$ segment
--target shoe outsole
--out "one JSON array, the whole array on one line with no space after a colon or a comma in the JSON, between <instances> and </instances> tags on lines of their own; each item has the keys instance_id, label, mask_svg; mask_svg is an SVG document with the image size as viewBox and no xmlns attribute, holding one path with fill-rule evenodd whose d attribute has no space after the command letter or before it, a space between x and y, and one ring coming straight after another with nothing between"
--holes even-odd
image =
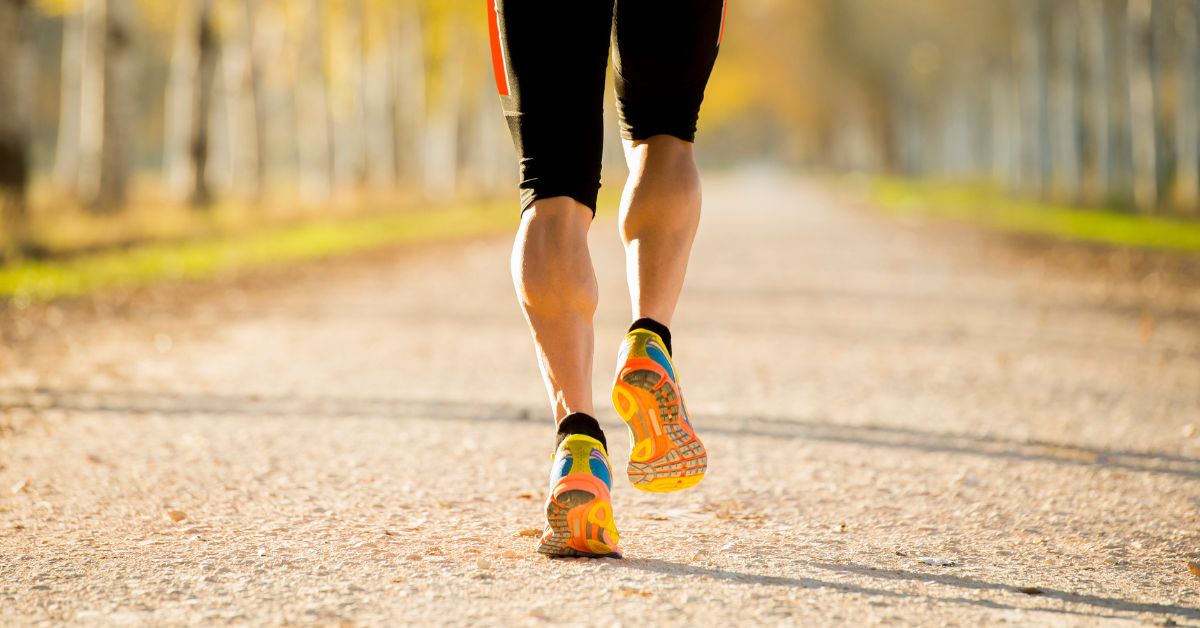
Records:
<instances>
[{"instance_id":1,"label":"shoe outsole","mask_svg":"<svg viewBox=\"0 0 1200 628\"><path fill-rule=\"evenodd\" d=\"M622 558L621 551L615 542L609 544L602 534L607 530L615 535L615 528L612 524L612 508L608 501L597 497L592 491L580 488L573 488L552 495L546 506L547 529L540 540L537 551L545 556L558 557Z\"/></svg>"},{"instance_id":2,"label":"shoe outsole","mask_svg":"<svg viewBox=\"0 0 1200 628\"><path fill-rule=\"evenodd\" d=\"M628 426L633 446L627 468L629 479L637 489L652 492L668 492L686 489L699 483L704 477L707 467L707 453L703 445L681 415L682 401L674 383L661 366L652 360L636 358L628 361L618 374L613 390L613 403L618 413Z\"/></svg>"}]
</instances>

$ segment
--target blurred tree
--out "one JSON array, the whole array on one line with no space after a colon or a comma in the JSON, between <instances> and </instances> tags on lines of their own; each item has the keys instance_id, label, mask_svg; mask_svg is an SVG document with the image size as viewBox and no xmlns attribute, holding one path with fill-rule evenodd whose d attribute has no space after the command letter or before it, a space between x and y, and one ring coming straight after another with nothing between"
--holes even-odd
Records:
<instances>
[{"instance_id":1,"label":"blurred tree","mask_svg":"<svg viewBox=\"0 0 1200 628\"><path fill-rule=\"evenodd\" d=\"M427 71L433 80L426 82L428 105L422 151L424 156L424 192L435 198L447 198L457 190L460 161L460 135L463 100L467 94L462 78L468 67L468 45L463 15L453 4L440 5L435 2L428 10L428 28L431 35L428 39Z\"/></svg>"},{"instance_id":2,"label":"blurred tree","mask_svg":"<svg viewBox=\"0 0 1200 628\"><path fill-rule=\"evenodd\" d=\"M54 163L54 181L58 188L69 195L75 195L79 176L79 137L81 117L81 74L83 62L84 21L79 7L63 7L63 37L60 66L60 104Z\"/></svg>"},{"instance_id":3,"label":"blurred tree","mask_svg":"<svg viewBox=\"0 0 1200 628\"><path fill-rule=\"evenodd\" d=\"M1020 88L1022 92L1022 123L1023 149L1022 160L1025 167L1022 173L1022 187L1036 194L1046 194L1050 189L1050 181L1052 169L1048 87L1047 83L1049 10L1046 0L1024 0L1016 5L1020 13L1019 50L1022 81Z\"/></svg>"},{"instance_id":4,"label":"blurred tree","mask_svg":"<svg viewBox=\"0 0 1200 628\"><path fill-rule=\"evenodd\" d=\"M389 39L393 60L392 65L394 76L392 84L397 93L395 98L396 164L398 175L403 181L411 185L419 184L423 179L425 135L425 120L427 113L427 83L428 73L426 65L427 36L425 26L426 12L419 2L408 1L397 4L392 19L392 35Z\"/></svg>"},{"instance_id":5,"label":"blurred tree","mask_svg":"<svg viewBox=\"0 0 1200 628\"><path fill-rule=\"evenodd\" d=\"M1052 4L1054 62L1051 82L1052 96L1052 115L1053 147L1051 159L1054 166L1053 187L1055 194L1070 202L1078 202L1080 195L1080 109L1078 96L1081 83L1079 57L1079 6L1072 0L1060 1Z\"/></svg>"},{"instance_id":6,"label":"blurred tree","mask_svg":"<svg viewBox=\"0 0 1200 628\"><path fill-rule=\"evenodd\" d=\"M225 118L228 157L226 183L229 188L245 190L250 199L259 201L263 192L267 160L263 87L262 49L258 25L260 20L258 0L233 0L217 5L228 10L227 21L234 23L228 30L221 49L221 93L224 98L222 108Z\"/></svg>"},{"instance_id":7,"label":"blurred tree","mask_svg":"<svg viewBox=\"0 0 1200 628\"><path fill-rule=\"evenodd\" d=\"M1183 211L1196 212L1200 207L1200 0L1178 0L1175 4L1175 21L1180 42L1178 48L1179 59L1178 70L1178 96L1175 108L1175 138L1176 154L1174 180L1175 184L1174 202Z\"/></svg>"},{"instance_id":8,"label":"blurred tree","mask_svg":"<svg viewBox=\"0 0 1200 628\"><path fill-rule=\"evenodd\" d=\"M1081 21L1081 40L1087 88L1084 104L1086 159L1089 173L1084 184L1084 197L1088 202L1097 203L1105 201L1113 183L1111 174L1114 161L1111 157L1113 143L1111 139L1112 117L1110 110L1110 68L1112 61L1111 41L1107 36L1107 16L1104 3L1093 0L1079 0L1078 8Z\"/></svg>"},{"instance_id":9,"label":"blurred tree","mask_svg":"<svg viewBox=\"0 0 1200 628\"><path fill-rule=\"evenodd\" d=\"M293 43L298 56L295 92L296 110L296 133L300 165L301 194L305 201L319 202L329 198L333 184L333 169L331 117L327 84L326 57L326 38L321 0L306 0L302 10L300 35Z\"/></svg>"},{"instance_id":10,"label":"blurred tree","mask_svg":"<svg viewBox=\"0 0 1200 628\"><path fill-rule=\"evenodd\" d=\"M1152 50L1151 22L1152 0L1129 0L1127 8L1129 17L1130 39L1127 51L1130 75L1129 92L1131 136L1133 141L1133 192L1135 205L1143 211L1152 210L1158 203L1156 125L1155 117L1156 75Z\"/></svg>"},{"instance_id":11,"label":"blurred tree","mask_svg":"<svg viewBox=\"0 0 1200 628\"><path fill-rule=\"evenodd\" d=\"M165 144L163 152L168 189L172 196L195 206L208 205L212 199L208 175L210 151L210 118L217 53L217 44L213 21L213 0L180 0L176 5L177 19L169 80L167 86Z\"/></svg>"},{"instance_id":12,"label":"blurred tree","mask_svg":"<svg viewBox=\"0 0 1200 628\"><path fill-rule=\"evenodd\" d=\"M16 224L24 214L31 169L30 157L32 94L32 65L34 61L30 24L31 12L27 0L0 0L0 228Z\"/></svg>"},{"instance_id":13,"label":"blurred tree","mask_svg":"<svg viewBox=\"0 0 1200 628\"><path fill-rule=\"evenodd\" d=\"M326 55L329 65L328 88L333 134L334 188L353 190L361 186L366 176L364 79L363 5L359 0L327 3L324 14L325 30L328 45Z\"/></svg>"},{"instance_id":14,"label":"blurred tree","mask_svg":"<svg viewBox=\"0 0 1200 628\"><path fill-rule=\"evenodd\" d=\"M396 148L396 104L399 88L394 82L396 74L391 66L394 61L392 28L394 24L392 13L397 10L393 2L379 0L362 0L360 25L361 39L357 46L361 57L361 90L366 180L374 190L386 190L394 188L397 179Z\"/></svg>"},{"instance_id":15,"label":"blurred tree","mask_svg":"<svg viewBox=\"0 0 1200 628\"><path fill-rule=\"evenodd\" d=\"M123 205L127 196L132 148L130 144L134 108L133 9L130 0L85 0L83 11L84 30L81 80L78 196L85 205L99 211L111 211Z\"/></svg>"}]
</instances>

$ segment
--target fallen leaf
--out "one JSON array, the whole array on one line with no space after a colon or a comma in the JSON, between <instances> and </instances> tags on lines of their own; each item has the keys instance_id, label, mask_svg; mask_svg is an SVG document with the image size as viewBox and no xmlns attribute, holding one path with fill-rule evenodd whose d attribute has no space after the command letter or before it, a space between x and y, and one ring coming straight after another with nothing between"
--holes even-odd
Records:
<instances>
[{"instance_id":1,"label":"fallen leaf","mask_svg":"<svg viewBox=\"0 0 1200 628\"><path fill-rule=\"evenodd\" d=\"M537 537L541 535L542 531L537 528L527 528L519 531L517 536L526 537Z\"/></svg>"},{"instance_id":2,"label":"fallen leaf","mask_svg":"<svg viewBox=\"0 0 1200 628\"><path fill-rule=\"evenodd\" d=\"M956 566L956 561L952 559L941 557L923 557L918 560L924 564L932 566Z\"/></svg>"},{"instance_id":3,"label":"fallen leaf","mask_svg":"<svg viewBox=\"0 0 1200 628\"><path fill-rule=\"evenodd\" d=\"M1144 343L1148 343L1153 336L1155 328L1155 319L1150 313L1146 312L1141 315L1139 320L1138 327L1140 339Z\"/></svg>"},{"instance_id":4,"label":"fallen leaf","mask_svg":"<svg viewBox=\"0 0 1200 628\"><path fill-rule=\"evenodd\" d=\"M18 482L11 487L11 492L14 494L19 494L27 491L31 483L30 479L26 478Z\"/></svg>"},{"instance_id":5,"label":"fallen leaf","mask_svg":"<svg viewBox=\"0 0 1200 628\"><path fill-rule=\"evenodd\" d=\"M1039 587L1031 586L1027 586L1023 587L1020 587L1016 590L1019 592L1028 595L1040 595L1044 593L1043 589Z\"/></svg>"},{"instance_id":6,"label":"fallen leaf","mask_svg":"<svg viewBox=\"0 0 1200 628\"><path fill-rule=\"evenodd\" d=\"M1200 577L1200 563L1196 562L1188 562L1187 566L1188 570L1191 574L1195 576Z\"/></svg>"},{"instance_id":7,"label":"fallen leaf","mask_svg":"<svg viewBox=\"0 0 1200 628\"><path fill-rule=\"evenodd\" d=\"M185 513L181 511L177 510L168 510L163 514L167 519L174 522L178 522L183 520L187 517Z\"/></svg>"},{"instance_id":8,"label":"fallen leaf","mask_svg":"<svg viewBox=\"0 0 1200 628\"><path fill-rule=\"evenodd\" d=\"M518 500L519 499L533 499L534 495L530 493L526 492L517 495Z\"/></svg>"},{"instance_id":9,"label":"fallen leaf","mask_svg":"<svg viewBox=\"0 0 1200 628\"><path fill-rule=\"evenodd\" d=\"M503 558L514 559L519 559L524 557L524 555L520 553L513 551L507 551L502 554Z\"/></svg>"}]
</instances>

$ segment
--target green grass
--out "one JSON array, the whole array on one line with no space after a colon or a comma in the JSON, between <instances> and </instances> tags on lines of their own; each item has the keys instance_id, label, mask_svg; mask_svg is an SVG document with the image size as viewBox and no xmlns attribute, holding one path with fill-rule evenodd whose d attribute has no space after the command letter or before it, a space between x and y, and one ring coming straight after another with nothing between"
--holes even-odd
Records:
<instances>
[{"instance_id":1,"label":"green grass","mask_svg":"<svg viewBox=\"0 0 1200 628\"><path fill-rule=\"evenodd\" d=\"M971 223L1002 231L1121 246L1192 252L1200 252L1200 222L1102 210L1087 210L1054 204L1015 200L987 186L955 185L892 179L876 181L871 187L871 199L886 213L897 216L926 216Z\"/></svg>"},{"instance_id":2,"label":"green grass","mask_svg":"<svg viewBox=\"0 0 1200 628\"><path fill-rule=\"evenodd\" d=\"M0 300L41 301L80 296L117 287L137 286L157 281L211 277L236 271L268 267L396 245L502 232L514 228L518 219L511 203L434 209L272 228L241 235L227 235L199 241L168 243L149 243L122 249L86 254L59 260L24 261L0 267Z\"/></svg>"}]
</instances>

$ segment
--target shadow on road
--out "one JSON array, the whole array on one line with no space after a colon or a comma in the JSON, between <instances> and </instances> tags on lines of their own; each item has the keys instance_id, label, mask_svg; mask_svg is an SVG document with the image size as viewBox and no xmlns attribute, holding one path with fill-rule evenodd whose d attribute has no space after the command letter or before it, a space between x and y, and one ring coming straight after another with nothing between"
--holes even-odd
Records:
<instances>
[{"instance_id":1,"label":"shadow on road","mask_svg":"<svg viewBox=\"0 0 1200 628\"><path fill-rule=\"evenodd\" d=\"M705 577L738 584L806 588L829 588L854 594L895 598L913 598L913 594L843 582L829 581L804 577L787 577L746 573L657 559L628 559L613 563L618 567L677 576ZM923 582L978 591L995 591L1027 596L1017 590L1018 585L1005 585L956 576L883 569L851 564L804 563L809 567L845 574L879 580ZM1200 619L1200 610L1180 606L1142 603L1090 595L1082 595L1049 589L1042 589L1039 599L1051 599L1116 611L1172 615L1192 619ZM921 596L941 602L977 606L994 609L1029 611L1032 607L1006 604L992 600L953 597ZM1033 607L1040 611L1097 617L1110 617L1111 615L1038 605Z\"/></svg>"},{"instance_id":2,"label":"shadow on road","mask_svg":"<svg viewBox=\"0 0 1200 628\"><path fill-rule=\"evenodd\" d=\"M873 578L883 580L929 582L966 589L1005 591L1023 595L1015 589L1023 585L1006 585L963 577L924 572L911 572L902 570L880 569L861 565L847 564L809 563L812 567L824 570ZM1036 597L1060 600L1067 603L1082 604L1095 607L1128 612L1176 615L1190 619L1200 619L1200 609L1171 605L1134 602L1120 599L1074 593L1039 587L1041 593Z\"/></svg>"},{"instance_id":3,"label":"shadow on road","mask_svg":"<svg viewBox=\"0 0 1200 628\"><path fill-rule=\"evenodd\" d=\"M539 409L511 404L432 399L376 398L168 392L60 390L43 388L32 391L0 390L0 408L67 411L101 414L192 417L217 416L315 418L346 417L394 420L423 418L467 421L534 422L542 419ZM700 418L703 432L723 435L838 443L861 446L1120 469L1130 471L1200 478L1200 459L1159 452L1091 448L1044 441L1020 440L873 425L843 425L836 422L786 417L707 415Z\"/></svg>"}]
</instances>

